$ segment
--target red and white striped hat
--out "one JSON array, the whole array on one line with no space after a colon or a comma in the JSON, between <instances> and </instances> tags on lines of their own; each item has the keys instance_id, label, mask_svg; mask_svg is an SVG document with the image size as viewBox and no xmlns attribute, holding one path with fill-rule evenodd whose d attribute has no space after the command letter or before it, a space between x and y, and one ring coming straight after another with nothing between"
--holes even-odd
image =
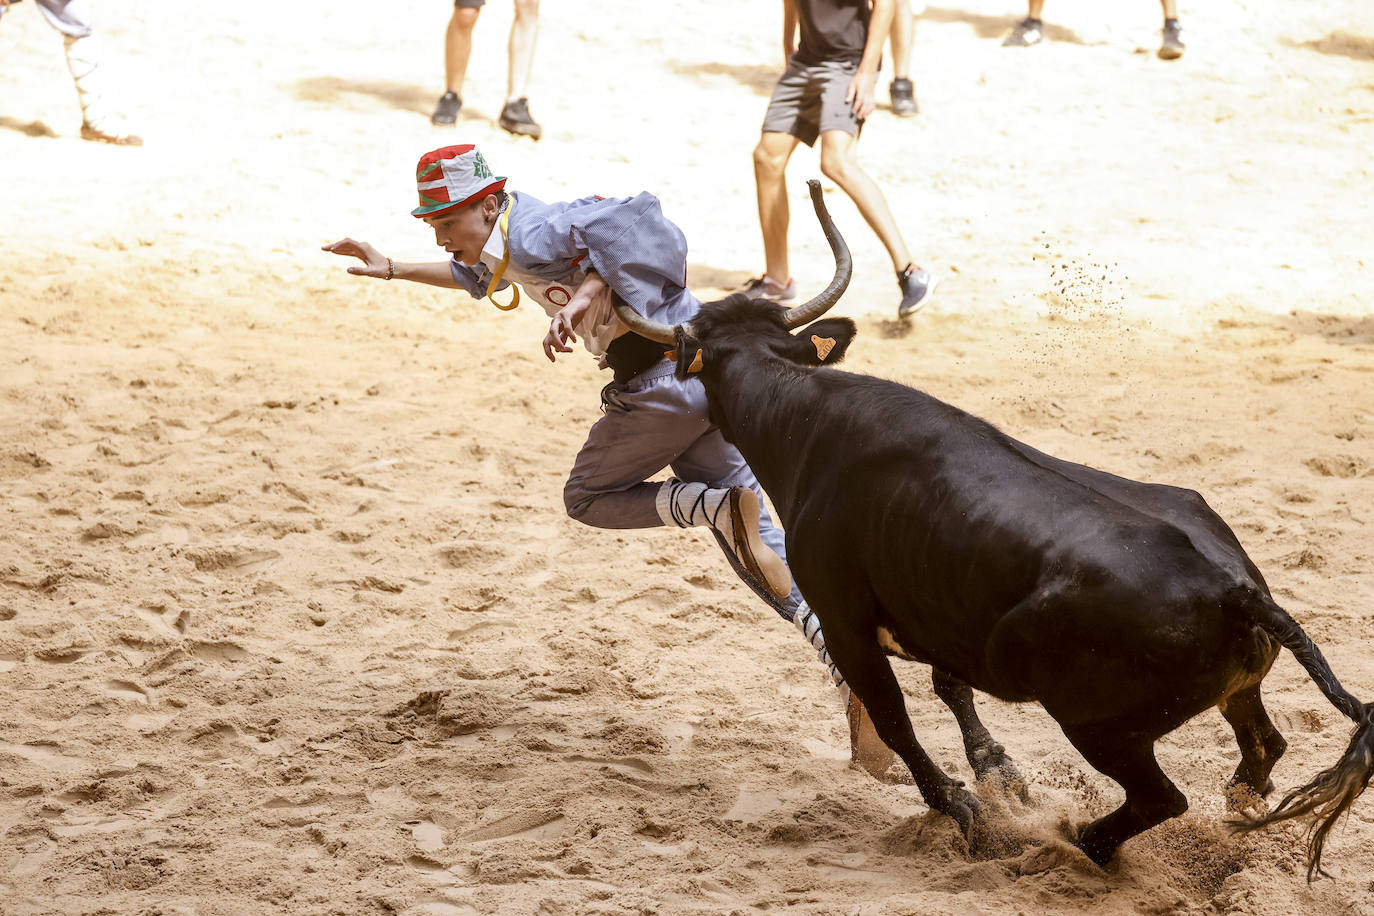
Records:
<instances>
[{"instance_id":1,"label":"red and white striped hat","mask_svg":"<svg viewBox=\"0 0 1374 916\"><path fill-rule=\"evenodd\" d=\"M466 144L445 147L426 153L417 164L416 178L420 205L410 212L417 218L431 218L441 216L503 189L507 179L503 176L494 176L476 145Z\"/></svg>"}]
</instances>

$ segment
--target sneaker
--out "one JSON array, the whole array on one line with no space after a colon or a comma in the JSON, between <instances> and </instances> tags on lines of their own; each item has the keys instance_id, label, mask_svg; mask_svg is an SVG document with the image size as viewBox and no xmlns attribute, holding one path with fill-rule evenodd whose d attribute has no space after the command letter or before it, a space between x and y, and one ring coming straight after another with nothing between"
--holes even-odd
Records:
<instances>
[{"instance_id":1,"label":"sneaker","mask_svg":"<svg viewBox=\"0 0 1374 916\"><path fill-rule=\"evenodd\" d=\"M905 271L897 272L897 278L902 297L898 312L900 318L907 318L924 306L932 294L937 284L935 277L927 269L908 266Z\"/></svg>"},{"instance_id":2,"label":"sneaker","mask_svg":"<svg viewBox=\"0 0 1374 916\"><path fill-rule=\"evenodd\" d=\"M103 123L97 126L89 122L83 122L80 131L81 138L85 140L103 142L121 146L143 146L143 141L141 137L116 126Z\"/></svg>"},{"instance_id":3,"label":"sneaker","mask_svg":"<svg viewBox=\"0 0 1374 916\"><path fill-rule=\"evenodd\" d=\"M919 109L914 96L914 87L912 81L906 78L896 78L890 83L889 92L892 112L899 117L910 117L918 114Z\"/></svg>"},{"instance_id":4,"label":"sneaker","mask_svg":"<svg viewBox=\"0 0 1374 916\"><path fill-rule=\"evenodd\" d=\"M1029 47L1040 43L1043 39L1043 22L1037 18L1027 17L1019 22L1005 38L1001 44L1005 47Z\"/></svg>"},{"instance_id":5,"label":"sneaker","mask_svg":"<svg viewBox=\"0 0 1374 916\"><path fill-rule=\"evenodd\" d=\"M794 279L789 278L786 284L780 284L765 275L757 278L750 279L739 291L752 299L765 299L789 308L797 305L799 300Z\"/></svg>"},{"instance_id":6,"label":"sneaker","mask_svg":"<svg viewBox=\"0 0 1374 916\"><path fill-rule=\"evenodd\" d=\"M781 598L786 598L791 593L792 581L790 571L785 563L760 537L760 505L758 496L750 487L736 486L730 488L728 499L723 502L709 522L710 526L722 536L746 570L764 583L771 592Z\"/></svg>"},{"instance_id":7,"label":"sneaker","mask_svg":"<svg viewBox=\"0 0 1374 916\"><path fill-rule=\"evenodd\" d=\"M522 97L506 103L500 114L498 122L502 128L513 134L529 136L536 141L542 136L542 127L533 120L529 112L527 97Z\"/></svg>"},{"instance_id":8,"label":"sneaker","mask_svg":"<svg viewBox=\"0 0 1374 916\"><path fill-rule=\"evenodd\" d=\"M1175 60L1182 57L1186 48L1181 36L1181 25L1178 19L1166 19L1162 32L1162 43L1157 53L1159 58L1165 60Z\"/></svg>"},{"instance_id":9,"label":"sneaker","mask_svg":"<svg viewBox=\"0 0 1374 916\"><path fill-rule=\"evenodd\" d=\"M440 97L435 110L431 116L431 122L435 125L451 125L455 123L462 106L461 98L452 91L447 91Z\"/></svg>"}]
</instances>

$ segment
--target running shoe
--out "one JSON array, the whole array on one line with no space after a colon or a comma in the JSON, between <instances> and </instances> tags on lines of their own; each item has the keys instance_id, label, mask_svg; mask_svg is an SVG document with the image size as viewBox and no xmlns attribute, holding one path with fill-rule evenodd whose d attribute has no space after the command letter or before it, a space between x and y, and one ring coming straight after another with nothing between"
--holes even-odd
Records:
<instances>
[{"instance_id":1,"label":"running shoe","mask_svg":"<svg viewBox=\"0 0 1374 916\"><path fill-rule=\"evenodd\" d=\"M431 117L431 123L437 126L450 125L455 123L462 106L462 102L459 96L452 91L446 91L439 100L436 108Z\"/></svg>"},{"instance_id":2,"label":"running shoe","mask_svg":"<svg viewBox=\"0 0 1374 916\"><path fill-rule=\"evenodd\" d=\"M1040 43L1043 39L1043 21L1037 18L1027 17L1019 22L1005 38L1001 44L1005 47L1029 47Z\"/></svg>"}]
</instances>

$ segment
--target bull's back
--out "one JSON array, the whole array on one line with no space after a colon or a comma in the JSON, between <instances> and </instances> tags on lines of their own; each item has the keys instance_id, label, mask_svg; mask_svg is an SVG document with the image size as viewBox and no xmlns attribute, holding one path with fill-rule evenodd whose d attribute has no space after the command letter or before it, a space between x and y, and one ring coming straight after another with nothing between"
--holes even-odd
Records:
<instances>
[{"instance_id":1,"label":"bull's back","mask_svg":"<svg viewBox=\"0 0 1374 916\"><path fill-rule=\"evenodd\" d=\"M1187 657L1189 638L1209 643L1219 621L1207 619L1210 597L1193 607L1196 596L1219 595L1239 577L1258 574L1225 524L1191 492L1136 482L1042 454L973 416L915 390L869 379L848 389L840 384L831 395L839 404L860 405L836 414L825 428L806 437L797 452L797 487L791 510L783 517L790 538L822 544L839 554L893 616L892 627L913 655L937 661L987 690L986 645L1006 616L1031 610L1051 616L1030 625L1032 633L1043 627L1084 641L1115 612L1124 616L1107 628L1133 635L1143 613L1155 615L1136 638L1149 639L1149 629L1167 621L1181 639L1154 647L1161 655ZM1177 587L1177 596L1165 595L1169 581Z\"/></svg>"}]
</instances>

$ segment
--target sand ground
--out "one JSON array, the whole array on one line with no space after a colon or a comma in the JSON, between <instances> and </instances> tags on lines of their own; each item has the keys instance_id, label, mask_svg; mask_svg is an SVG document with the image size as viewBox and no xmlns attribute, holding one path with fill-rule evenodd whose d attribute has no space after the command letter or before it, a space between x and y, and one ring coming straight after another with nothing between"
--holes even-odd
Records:
<instances>
[{"instance_id":1,"label":"sand ground","mask_svg":"<svg viewBox=\"0 0 1374 916\"><path fill-rule=\"evenodd\" d=\"M974 856L896 768L883 783L851 767L834 695L802 639L749 595L698 531L592 531L564 516L561 481L596 412L601 378L584 354L549 367L537 348L546 323L529 308L508 316L446 291L351 278L319 244L349 234L409 261L434 255L425 227L407 216L417 155L444 142L476 141L513 185L548 199L654 190L691 241L691 283L705 295L733 286L761 267L749 154L780 57L776 3L546 1L531 106L547 130L541 143L511 140L492 122L503 100L507 4L486 11L457 129L432 128L445 4L218 5L154 1L96 7L141 150L85 144L58 39L26 2L0 20L0 844L0 910L7 914L466 913L1374 913L1374 801L1362 799L1327 847L1334 880L1304 883L1297 828L1236 840L1225 832L1222 787L1239 756L1228 726L1212 711L1159 743L1160 761L1193 803L1187 815L1129 843L1106 871L1089 864L1065 839L1120 800L1037 707L979 701L986 720L1032 780L1033 808L989 802L1004 837ZM856 280L837 310L861 322L849 367L911 383L983 416L1040 448L1122 474L1197 488L1229 520L1275 590L1356 696L1374 700L1374 395L1374 229L1368 217L1374 143L1374 11L1356 0L1185 3L1190 52L1175 65L1156 61L1157 7L1053 0L1050 43L1026 52L1000 48L1015 3L973 0L920 13L914 74L923 113L905 122L880 109L861 145L919 259L944 277L937 300L909 326L891 321L896 291L884 253L839 192L828 198L856 253ZM1291 745L1274 778L1290 788L1336 760L1349 729L1287 655L1267 679L1267 704ZM956 728L918 665L898 665L917 732L938 763L968 778ZM815 154L794 160L794 271L805 288L824 282L830 267L803 198Z\"/></svg>"}]
</instances>

